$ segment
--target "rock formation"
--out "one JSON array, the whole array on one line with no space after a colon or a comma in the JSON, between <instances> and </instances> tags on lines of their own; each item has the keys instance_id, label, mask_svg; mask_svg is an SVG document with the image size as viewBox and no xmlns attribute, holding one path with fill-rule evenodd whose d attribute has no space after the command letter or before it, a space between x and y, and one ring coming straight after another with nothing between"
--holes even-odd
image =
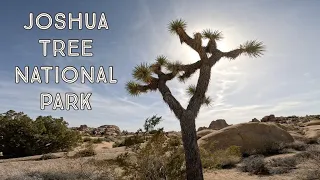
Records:
<instances>
[{"instance_id":1,"label":"rock formation","mask_svg":"<svg viewBox=\"0 0 320 180\"><path fill-rule=\"evenodd\" d=\"M293 137L286 131L271 123L243 123L241 124L233 125L217 131L206 135L200 138L198 141L199 146L204 148L209 151L214 151L220 149L225 149L233 145L240 146L242 153L253 154L251 153L261 152L273 146L277 143L289 143L294 141Z\"/></svg>"},{"instance_id":2,"label":"rock formation","mask_svg":"<svg viewBox=\"0 0 320 180\"><path fill-rule=\"evenodd\" d=\"M219 119L215 121L212 121L209 126L209 129L218 130L222 129L229 126L224 119Z\"/></svg>"},{"instance_id":3,"label":"rock formation","mask_svg":"<svg viewBox=\"0 0 320 180\"><path fill-rule=\"evenodd\" d=\"M260 122L257 118L254 118L254 120L253 118L251 122Z\"/></svg>"}]
</instances>

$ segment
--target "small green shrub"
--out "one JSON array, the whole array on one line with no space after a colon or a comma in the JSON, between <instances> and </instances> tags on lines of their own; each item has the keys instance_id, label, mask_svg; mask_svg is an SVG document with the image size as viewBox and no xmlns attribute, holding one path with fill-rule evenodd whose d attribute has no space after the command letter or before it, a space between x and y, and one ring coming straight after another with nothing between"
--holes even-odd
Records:
<instances>
[{"instance_id":1,"label":"small green shrub","mask_svg":"<svg viewBox=\"0 0 320 180\"><path fill-rule=\"evenodd\" d=\"M92 143L97 144L102 143L104 140L104 138L94 138L93 140L92 138Z\"/></svg>"}]
</instances>

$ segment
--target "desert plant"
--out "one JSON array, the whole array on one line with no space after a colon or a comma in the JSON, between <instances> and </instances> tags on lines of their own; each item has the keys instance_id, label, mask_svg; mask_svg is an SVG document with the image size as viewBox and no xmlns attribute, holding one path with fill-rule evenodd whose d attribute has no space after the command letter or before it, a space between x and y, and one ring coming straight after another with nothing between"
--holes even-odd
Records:
<instances>
[{"instance_id":1,"label":"desert plant","mask_svg":"<svg viewBox=\"0 0 320 180\"><path fill-rule=\"evenodd\" d=\"M204 168L209 168L207 169L214 168L228 168L233 167L242 160L242 156L239 146L230 146L230 147L224 150L218 150L212 153L208 151L203 148L200 148L201 157L202 163Z\"/></svg>"},{"instance_id":2,"label":"desert plant","mask_svg":"<svg viewBox=\"0 0 320 180\"><path fill-rule=\"evenodd\" d=\"M297 162L297 158L294 156L287 156L289 157L275 158L271 159L267 164L268 169L270 174L282 174L287 173L291 171L296 168Z\"/></svg>"},{"instance_id":3,"label":"desert plant","mask_svg":"<svg viewBox=\"0 0 320 180\"><path fill-rule=\"evenodd\" d=\"M103 142L105 138L95 138L93 140L92 138L92 142L95 144L98 144Z\"/></svg>"},{"instance_id":4,"label":"desert plant","mask_svg":"<svg viewBox=\"0 0 320 180\"><path fill-rule=\"evenodd\" d=\"M33 120L22 112L19 113L12 110L5 113L0 114L0 138L0 144L3 144L0 147L0 152L3 152L4 157L18 157L34 155L38 155L47 153L51 153L61 151L68 150L78 145L81 139L79 132L72 130L68 128L68 123L62 118L54 118L50 116L40 116Z\"/></svg>"},{"instance_id":5,"label":"desert plant","mask_svg":"<svg viewBox=\"0 0 320 180\"><path fill-rule=\"evenodd\" d=\"M133 155L128 154L130 153L125 153L118 156L114 163L115 163L123 169L123 173L122 175L124 179L130 179L153 180L163 179L174 180L185 179L185 171L183 151L177 139L167 139L165 135L162 131L158 131L158 133L153 134L151 138L146 144L146 145L135 150Z\"/></svg>"},{"instance_id":6,"label":"desert plant","mask_svg":"<svg viewBox=\"0 0 320 180\"><path fill-rule=\"evenodd\" d=\"M83 140L83 142L88 142L92 141L92 138L90 137L84 137Z\"/></svg>"},{"instance_id":7,"label":"desert plant","mask_svg":"<svg viewBox=\"0 0 320 180\"><path fill-rule=\"evenodd\" d=\"M121 147L123 146L130 147L137 144L141 144L141 143L145 142L145 140L144 136L137 134L135 135L126 137L124 140L115 142L113 145L113 147Z\"/></svg>"},{"instance_id":8,"label":"desert plant","mask_svg":"<svg viewBox=\"0 0 320 180\"><path fill-rule=\"evenodd\" d=\"M299 170L298 179L303 180L320 179L320 145L310 145L305 152L302 152L296 155L299 161L303 165L301 169Z\"/></svg>"},{"instance_id":9,"label":"desert plant","mask_svg":"<svg viewBox=\"0 0 320 180\"><path fill-rule=\"evenodd\" d=\"M94 147L92 141L91 143L86 144L84 149L82 149L76 152L72 157L75 158L84 157L88 157L96 155L96 150L95 152Z\"/></svg>"},{"instance_id":10,"label":"desert plant","mask_svg":"<svg viewBox=\"0 0 320 180\"><path fill-rule=\"evenodd\" d=\"M188 35L185 30L187 26L186 22L180 19L171 22L169 25L169 30L178 36L181 43L185 43L199 54L200 60L193 63L184 65L180 62L171 63L165 56L158 56L154 64L142 64L137 66L133 71L133 78L139 82L129 81L126 85L126 89L130 94L135 96L146 92L159 90L165 101L180 122L183 144L185 151L185 156L188 180L202 180L203 176L202 167L199 150L197 143L197 138L195 126L195 120L198 115L201 106L205 104L209 106L211 99L205 95L209 85L212 67L222 58L235 59L242 54L252 57L257 57L263 54L265 48L262 42L256 41L249 41L241 45L237 49L227 52L220 51L217 47L216 41L221 40L223 34L219 31L204 30L202 33L195 33L193 38ZM198 70L200 71L197 85L192 85L186 90L191 97L187 108L182 107L178 100L174 97L166 83L176 77L183 82ZM202 45L202 39L209 39L207 45ZM166 70L170 72L164 71L164 67Z\"/></svg>"},{"instance_id":11,"label":"desert plant","mask_svg":"<svg viewBox=\"0 0 320 180\"><path fill-rule=\"evenodd\" d=\"M248 157L244 159L243 160L241 166L240 165L239 169L244 172L248 172L252 174L263 175L269 174L269 170L267 169L266 164L262 155L253 155Z\"/></svg>"},{"instance_id":12,"label":"desert plant","mask_svg":"<svg viewBox=\"0 0 320 180\"><path fill-rule=\"evenodd\" d=\"M40 157L39 160L45 160L51 159L55 159L59 158L55 155L51 153L47 153L49 154L45 154Z\"/></svg>"}]
</instances>

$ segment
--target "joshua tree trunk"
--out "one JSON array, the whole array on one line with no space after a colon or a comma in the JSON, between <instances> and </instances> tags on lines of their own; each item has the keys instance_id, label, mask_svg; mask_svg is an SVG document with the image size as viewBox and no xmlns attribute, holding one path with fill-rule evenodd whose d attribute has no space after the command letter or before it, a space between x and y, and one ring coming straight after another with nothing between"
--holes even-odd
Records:
<instances>
[{"instance_id":1,"label":"joshua tree trunk","mask_svg":"<svg viewBox=\"0 0 320 180\"><path fill-rule=\"evenodd\" d=\"M185 153L186 166L187 180L203 180L203 175L199 149L197 143L196 131L195 126L195 119L192 117L188 117L186 112L185 114L180 121L180 123L182 135L183 144Z\"/></svg>"}]
</instances>

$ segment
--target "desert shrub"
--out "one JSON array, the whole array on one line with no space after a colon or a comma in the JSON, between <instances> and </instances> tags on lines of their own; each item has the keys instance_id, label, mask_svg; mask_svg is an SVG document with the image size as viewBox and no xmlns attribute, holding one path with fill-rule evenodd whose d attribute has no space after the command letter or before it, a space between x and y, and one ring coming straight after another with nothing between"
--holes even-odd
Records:
<instances>
[{"instance_id":1,"label":"desert shrub","mask_svg":"<svg viewBox=\"0 0 320 180\"><path fill-rule=\"evenodd\" d=\"M139 134L135 134L137 135L130 136L125 138L124 140L115 142L113 145L113 147L121 147L123 146L130 147L134 145L143 143L145 138L141 135Z\"/></svg>"},{"instance_id":2,"label":"desert shrub","mask_svg":"<svg viewBox=\"0 0 320 180\"><path fill-rule=\"evenodd\" d=\"M95 144L98 144L103 142L105 138L95 138L93 140L92 138L92 142Z\"/></svg>"},{"instance_id":3,"label":"desert shrub","mask_svg":"<svg viewBox=\"0 0 320 180\"><path fill-rule=\"evenodd\" d=\"M40 157L39 160L46 160L51 159L55 159L60 158L55 155L51 153L47 153L49 154L45 154Z\"/></svg>"},{"instance_id":4,"label":"desert shrub","mask_svg":"<svg viewBox=\"0 0 320 180\"><path fill-rule=\"evenodd\" d=\"M73 158L86 157L88 157L96 155L96 150L95 152L94 148L92 141L91 143L86 144L84 149L80 150L73 155Z\"/></svg>"},{"instance_id":5,"label":"desert shrub","mask_svg":"<svg viewBox=\"0 0 320 180\"><path fill-rule=\"evenodd\" d=\"M307 151L299 154L297 156L300 160L300 161L303 165L299 172L298 179L304 180L319 179L320 179L320 146L318 145L311 145L311 146L307 148Z\"/></svg>"},{"instance_id":6,"label":"desert shrub","mask_svg":"<svg viewBox=\"0 0 320 180\"><path fill-rule=\"evenodd\" d=\"M83 140L83 142L88 142L92 141L92 138L90 137L84 137Z\"/></svg>"},{"instance_id":7,"label":"desert shrub","mask_svg":"<svg viewBox=\"0 0 320 180\"><path fill-rule=\"evenodd\" d=\"M116 138L112 136L106 136L104 139L104 141L109 142L116 142Z\"/></svg>"},{"instance_id":8,"label":"desert shrub","mask_svg":"<svg viewBox=\"0 0 320 180\"><path fill-rule=\"evenodd\" d=\"M144 147L140 147L136 150L134 155L130 157L129 153L121 154L114 162L118 165L124 170L122 176L126 179L156 180L160 179L177 180L185 178L185 173L184 154L181 145L176 143L179 142L175 139L167 139L165 135L161 130L151 137Z\"/></svg>"},{"instance_id":9,"label":"desert shrub","mask_svg":"<svg viewBox=\"0 0 320 180\"><path fill-rule=\"evenodd\" d=\"M50 116L40 116L33 120L22 112L18 113L12 110L5 113L0 114L0 138L0 144L3 144L0 147L0 152L3 152L4 157L19 157L44 154L56 152L61 151L68 150L78 145L81 139L79 132L72 130L67 127L68 123L62 118L54 118Z\"/></svg>"},{"instance_id":10,"label":"desert shrub","mask_svg":"<svg viewBox=\"0 0 320 180\"><path fill-rule=\"evenodd\" d=\"M265 147L264 151L263 149L261 153L262 154L265 156L280 154L282 154L285 152L283 151L285 148L285 144L283 143L274 142L274 143L269 144Z\"/></svg>"},{"instance_id":11,"label":"desert shrub","mask_svg":"<svg viewBox=\"0 0 320 180\"><path fill-rule=\"evenodd\" d=\"M213 153L204 149L205 148L200 148L201 159L203 167L204 168L209 168L207 169L216 168L228 168L233 167L238 163L241 161L241 157L242 155L239 146L231 146L225 150L218 150L213 152Z\"/></svg>"},{"instance_id":12,"label":"desert shrub","mask_svg":"<svg viewBox=\"0 0 320 180\"><path fill-rule=\"evenodd\" d=\"M293 141L295 142L289 143L284 145L284 148L297 150L298 151L305 151L309 145L304 142L300 141Z\"/></svg>"},{"instance_id":13,"label":"desert shrub","mask_svg":"<svg viewBox=\"0 0 320 180\"><path fill-rule=\"evenodd\" d=\"M288 156L290 157L277 158L271 159L268 163L268 167L270 175L271 174L282 174L287 173L291 171L296 168L297 162L297 158L294 156Z\"/></svg>"},{"instance_id":14,"label":"desert shrub","mask_svg":"<svg viewBox=\"0 0 320 180\"><path fill-rule=\"evenodd\" d=\"M260 155L253 155L248 157L244 159L243 160L241 166L238 168L243 172L248 172L252 174L261 175L265 175L269 174L269 170L267 169L266 164L264 160L264 156Z\"/></svg>"}]
</instances>

